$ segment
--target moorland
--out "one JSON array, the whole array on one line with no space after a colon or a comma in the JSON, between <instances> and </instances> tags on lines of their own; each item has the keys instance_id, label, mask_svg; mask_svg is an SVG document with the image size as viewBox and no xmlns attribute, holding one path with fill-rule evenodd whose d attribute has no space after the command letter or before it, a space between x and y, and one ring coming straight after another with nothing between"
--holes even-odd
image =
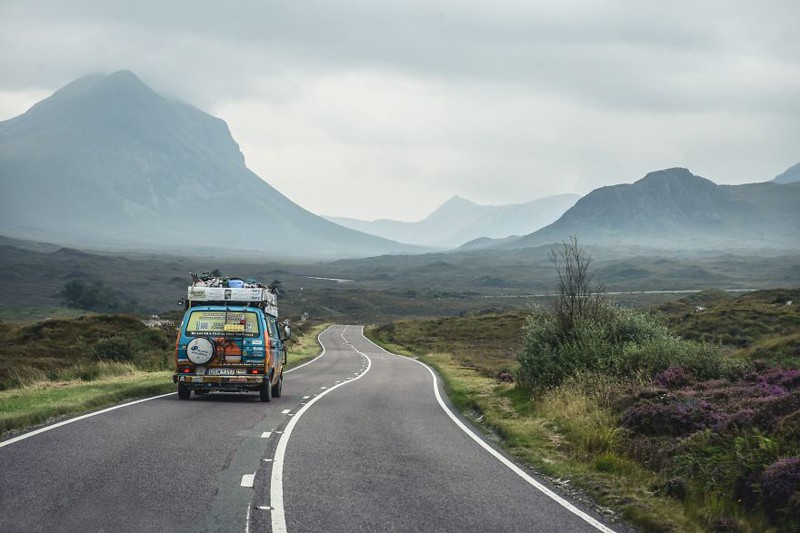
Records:
<instances>
[{"instance_id":1,"label":"moorland","mask_svg":"<svg viewBox=\"0 0 800 533\"><path fill-rule=\"evenodd\" d=\"M17 410L2 414L4 432L136 397L171 390L169 371L174 329L191 272L218 270L225 275L255 278L279 286L281 312L297 326L298 353L313 354L313 336L325 322L373 324L367 331L381 345L432 364L444 378L451 400L498 444L563 489L591 499L602 513L625 520L646 531L783 531L797 526L800 439L796 417L800 407L800 257L794 255L646 250L639 247L587 248L595 290L607 313L567 334L552 334L548 315L561 290L551 246L494 254L486 251L379 257L329 262L280 262L261 258L183 257L136 253L115 255L5 239L0 266L7 280L0 295L3 373L0 382L5 408ZM165 321L158 328L144 325L155 314ZM83 401L73 401L79 388Z\"/></svg>"}]
</instances>

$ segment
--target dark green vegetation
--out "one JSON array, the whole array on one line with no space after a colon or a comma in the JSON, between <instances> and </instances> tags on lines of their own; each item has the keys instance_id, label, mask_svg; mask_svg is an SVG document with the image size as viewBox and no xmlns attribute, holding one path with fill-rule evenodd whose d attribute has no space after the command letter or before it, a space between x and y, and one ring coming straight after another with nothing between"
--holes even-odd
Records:
<instances>
[{"instance_id":1,"label":"dark green vegetation","mask_svg":"<svg viewBox=\"0 0 800 533\"><path fill-rule=\"evenodd\" d=\"M600 312L611 324L576 322L572 338L565 339L544 310L533 312L525 329L519 330L521 315L471 315L440 320L399 321L376 329L372 334L380 341L421 355L439 368L459 404L469 410L481 410L487 429L500 435L508 449L552 477L566 478L591 493L603 506L610 506L647 531L795 531L800 525L800 319L795 298L799 289L759 291L737 297L713 291L687 297L650 313L604 309ZM480 333L491 330L498 340L487 358ZM508 367L519 380L514 386L498 381L498 371ZM703 331L693 333L690 321L696 314ZM452 363L432 352L456 352ZM420 350L417 340L427 336L427 346ZM714 344L698 344L689 337L708 340ZM526 367L534 361L548 370ZM537 352L549 350L549 361ZM474 385L480 377L485 385ZM732 326L739 332L730 336Z\"/></svg>"},{"instance_id":2,"label":"dark green vegetation","mask_svg":"<svg viewBox=\"0 0 800 533\"><path fill-rule=\"evenodd\" d=\"M137 306L138 302L134 300L125 301L117 292L107 287L101 282L86 283L80 280L74 279L67 282L59 293L65 305L70 308L94 311L133 311Z\"/></svg>"},{"instance_id":3,"label":"dark green vegetation","mask_svg":"<svg viewBox=\"0 0 800 533\"><path fill-rule=\"evenodd\" d=\"M141 311L160 314L177 308L176 301L185 296L190 271L208 271L217 267L224 274L282 282L281 311L290 317L306 313L313 319L343 322L369 322L406 317L454 316L467 311L527 309L532 304L549 302L555 280L548 247L511 251L506 253L480 252L410 256L389 256L324 263L279 264L271 257L236 260L218 257L195 258L149 255L114 256L0 239L0 269L6 280L0 289L0 318L7 320L54 316L55 308L64 304L60 293L69 282L78 281L90 286L100 281L123 302L137 301ZM800 256L685 256L678 254L659 256L658 251L635 248L591 249L596 277L617 302L634 308L675 299L675 294L642 291L699 290L709 288L739 290L800 284Z\"/></svg>"},{"instance_id":4,"label":"dark green vegetation","mask_svg":"<svg viewBox=\"0 0 800 533\"><path fill-rule=\"evenodd\" d=\"M0 322L2 349L0 353L0 391L41 382L79 379L90 381L105 375L123 373L131 368L142 370L163 370L171 367L175 336L175 328L147 328L138 317L130 315L93 315L70 319L53 319L27 325L17 326Z\"/></svg>"},{"instance_id":5,"label":"dark green vegetation","mask_svg":"<svg viewBox=\"0 0 800 533\"><path fill-rule=\"evenodd\" d=\"M24 325L0 324L0 434L42 423L57 416L73 415L108 406L130 399L168 392L174 388L167 369L171 367L175 330L170 326L147 328L138 317L130 315L92 315L65 319L53 319Z\"/></svg>"},{"instance_id":6,"label":"dark green vegetation","mask_svg":"<svg viewBox=\"0 0 800 533\"><path fill-rule=\"evenodd\" d=\"M137 398L176 391L172 379L176 330L168 321L160 321L160 326L148 327L137 317L129 315L91 315L74 318L50 320L24 325L0 324L2 349L0 356L0 435L43 423L56 417L80 414ZM289 343L288 369L314 357L320 352L315 337L325 326L295 321Z\"/></svg>"},{"instance_id":7,"label":"dark green vegetation","mask_svg":"<svg viewBox=\"0 0 800 533\"><path fill-rule=\"evenodd\" d=\"M774 289L736 296L718 291L705 291L678 301L663 304L658 309L664 314L671 329L685 339L707 342L744 350L742 353L750 359L769 358L790 363L800 356L794 349L798 344L798 324L800 320L800 289Z\"/></svg>"}]
</instances>

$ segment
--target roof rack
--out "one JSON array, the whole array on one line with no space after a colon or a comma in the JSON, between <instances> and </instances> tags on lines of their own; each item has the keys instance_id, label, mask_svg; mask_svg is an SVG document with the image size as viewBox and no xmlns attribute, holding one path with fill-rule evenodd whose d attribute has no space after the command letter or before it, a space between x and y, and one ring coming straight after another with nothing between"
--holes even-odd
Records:
<instances>
[{"instance_id":1,"label":"roof rack","mask_svg":"<svg viewBox=\"0 0 800 533\"><path fill-rule=\"evenodd\" d=\"M233 280L215 278L211 280L196 281L187 288L187 307L202 305L248 306L260 308L272 316L278 317L277 295L268 288L258 283L245 283L240 280Z\"/></svg>"}]
</instances>

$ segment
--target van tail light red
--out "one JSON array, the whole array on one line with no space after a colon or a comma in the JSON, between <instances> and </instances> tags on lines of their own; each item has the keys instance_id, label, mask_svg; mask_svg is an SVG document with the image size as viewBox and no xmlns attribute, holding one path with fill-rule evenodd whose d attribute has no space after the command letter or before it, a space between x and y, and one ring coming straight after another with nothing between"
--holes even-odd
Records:
<instances>
[{"instance_id":1,"label":"van tail light red","mask_svg":"<svg viewBox=\"0 0 800 533\"><path fill-rule=\"evenodd\" d=\"M250 370L250 374L262 374L263 372L263 370L254 368Z\"/></svg>"},{"instance_id":2,"label":"van tail light red","mask_svg":"<svg viewBox=\"0 0 800 533\"><path fill-rule=\"evenodd\" d=\"M182 373L191 373L192 371L192 369L188 367L183 367L181 370Z\"/></svg>"}]
</instances>

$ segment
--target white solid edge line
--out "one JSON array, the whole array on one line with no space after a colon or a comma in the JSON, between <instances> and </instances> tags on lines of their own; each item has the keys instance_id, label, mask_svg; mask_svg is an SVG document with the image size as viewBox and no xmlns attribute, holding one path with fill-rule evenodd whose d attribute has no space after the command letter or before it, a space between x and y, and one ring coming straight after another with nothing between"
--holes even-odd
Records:
<instances>
[{"instance_id":1,"label":"white solid edge line","mask_svg":"<svg viewBox=\"0 0 800 533\"><path fill-rule=\"evenodd\" d=\"M326 352L325 348L320 341L320 337L334 326L331 325L323 331L318 335L317 340L323 350L322 353L317 356L313 359L296 367L290 369L283 372L287 374L299 369L316 361L323 356Z\"/></svg>"},{"instance_id":2,"label":"white solid edge line","mask_svg":"<svg viewBox=\"0 0 800 533\"><path fill-rule=\"evenodd\" d=\"M330 392L344 385L352 383L367 374L371 366L371 361L368 356L351 346L355 352L367 359L368 364L366 369L360 376L349 381L342 382L317 395L296 412L294 416L284 429L276 449L272 464L270 487L270 505L272 509L271 517L272 525L272 533L286 533L285 512L283 502L283 467L285 455L289 439L294 428L301 417L315 402ZM341 335L344 339L344 332L347 328L346 325Z\"/></svg>"},{"instance_id":3,"label":"white solid edge line","mask_svg":"<svg viewBox=\"0 0 800 533\"><path fill-rule=\"evenodd\" d=\"M168 396L174 395L175 391L170 393L164 394L137 400L123 404L114 406L66 420L32 431L4 441L0 442L0 448L31 437L50 430L88 418L126 407L136 404Z\"/></svg>"},{"instance_id":4,"label":"white solid edge line","mask_svg":"<svg viewBox=\"0 0 800 533\"><path fill-rule=\"evenodd\" d=\"M435 396L440 406L457 426L468 435L479 445L528 483L566 509L597 529L606 533L615 533L613 530L578 508L537 481L528 474L489 445L472 430L465 425L445 404L439 392L437 375L429 366L419 360L392 353L379 346L363 335L363 325L361 331L362 337L386 353L406 360L415 362L423 366L432 376Z\"/></svg>"}]
</instances>

